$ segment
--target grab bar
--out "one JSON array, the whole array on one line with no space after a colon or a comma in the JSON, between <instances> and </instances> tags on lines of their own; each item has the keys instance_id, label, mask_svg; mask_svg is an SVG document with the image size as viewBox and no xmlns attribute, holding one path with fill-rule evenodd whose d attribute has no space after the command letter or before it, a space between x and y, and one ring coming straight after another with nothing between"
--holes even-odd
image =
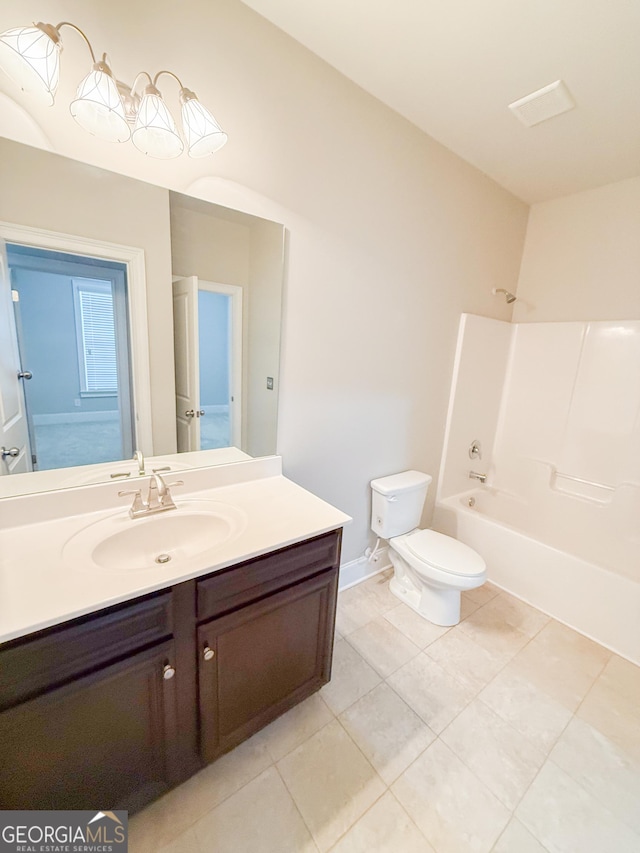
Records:
<instances>
[{"instance_id":1,"label":"grab bar","mask_svg":"<svg viewBox=\"0 0 640 853\"><path fill-rule=\"evenodd\" d=\"M609 491L616 491L616 487L593 481L562 473L557 470L553 472L553 478L560 478L581 484Z\"/></svg>"}]
</instances>

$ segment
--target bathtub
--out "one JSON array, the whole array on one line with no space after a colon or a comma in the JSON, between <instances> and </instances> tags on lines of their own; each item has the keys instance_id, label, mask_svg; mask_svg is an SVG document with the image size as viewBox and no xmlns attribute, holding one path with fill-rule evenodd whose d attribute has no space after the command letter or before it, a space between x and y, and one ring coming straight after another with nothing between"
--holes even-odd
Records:
<instances>
[{"instance_id":1,"label":"bathtub","mask_svg":"<svg viewBox=\"0 0 640 853\"><path fill-rule=\"evenodd\" d=\"M558 491L547 495L544 505L533 507L526 499L495 489L482 487L465 493L439 499L434 510L433 528L454 537L477 550L487 562L489 580L502 588L635 663L640 664L640 522L630 528L621 515L628 502L622 494L622 506L598 504L592 500L577 500ZM635 531L631 534L621 535L623 529Z\"/></svg>"}]
</instances>

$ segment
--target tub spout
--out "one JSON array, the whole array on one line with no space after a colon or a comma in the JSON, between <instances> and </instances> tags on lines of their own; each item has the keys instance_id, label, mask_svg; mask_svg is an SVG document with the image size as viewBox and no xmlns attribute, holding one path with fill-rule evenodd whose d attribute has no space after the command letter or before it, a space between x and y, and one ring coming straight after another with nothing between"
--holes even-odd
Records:
<instances>
[{"instance_id":1,"label":"tub spout","mask_svg":"<svg viewBox=\"0 0 640 853\"><path fill-rule=\"evenodd\" d=\"M481 483L485 483L487 476L486 474L474 472L475 471L470 471L469 473L469 477L470 479L474 479L480 481Z\"/></svg>"}]
</instances>

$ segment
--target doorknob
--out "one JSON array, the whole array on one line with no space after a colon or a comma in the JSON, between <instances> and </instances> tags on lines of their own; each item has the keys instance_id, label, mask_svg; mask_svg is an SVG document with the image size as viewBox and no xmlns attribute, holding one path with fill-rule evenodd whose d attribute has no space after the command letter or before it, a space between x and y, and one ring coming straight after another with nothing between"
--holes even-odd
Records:
<instances>
[{"instance_id":1,"label":"doorknob","mask_svg":"<svg viewBox=\"0 0 640 853\"><path fill-rule=\"evenodd\" d=\"M205 411L204 409L200 409L197 413L198 416L201 417L205 416Z\"/></svg>"},{"instance_id":2,"label":"doorknob","mask_svg":"<svg viewBox=\"0 0 640 853\"><path fill-rule=\"evenodd\" d=\"M9 457L15 458L19 456L20 452L19 447L14 447L6 449L3 445L0 452L0 455L3 460Z\"/></svg>"},{"instance_id":3,"label":"doorknob","mask_svg":"<svg viewBox=\"0 0 640 853\"><path fill-rule=\"evenodd\" d=\"M188 409L190 410L186 410L185 413L184 413L187 418L192 418L195 416L195 412L194 409Z\"/></svg>"},{"instance_id":4,"label":"doorknob","mask_svg":"<svg viewBox=\"0 0 640 853\"><path fill-rule=\"evenodd\" d=\"M31 371L19 371L17 375L18 378L28 380L32 379L33 375Z\"/></svg>"}]
</instances>

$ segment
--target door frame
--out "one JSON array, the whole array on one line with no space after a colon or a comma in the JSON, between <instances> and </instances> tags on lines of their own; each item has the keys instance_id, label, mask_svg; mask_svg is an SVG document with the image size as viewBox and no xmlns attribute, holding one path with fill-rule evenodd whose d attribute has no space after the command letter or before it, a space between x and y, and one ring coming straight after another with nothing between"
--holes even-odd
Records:
<instances>
[{"instance_id":1,"label":"door frame","mask_svg":"<svg viewBox=\"0 0 640 853\"><path fill-rule=\"evenodd\" d=\"M134 415L133 419L136 447L146 455L153 455L152 416L145 263L143 249L49 230L0 221L0 238L9 243L16 243L32 247L119 262L125 264L127 269L127 297L129 320L131 379L134 404Z\"/></svg>"}]
</instances>

